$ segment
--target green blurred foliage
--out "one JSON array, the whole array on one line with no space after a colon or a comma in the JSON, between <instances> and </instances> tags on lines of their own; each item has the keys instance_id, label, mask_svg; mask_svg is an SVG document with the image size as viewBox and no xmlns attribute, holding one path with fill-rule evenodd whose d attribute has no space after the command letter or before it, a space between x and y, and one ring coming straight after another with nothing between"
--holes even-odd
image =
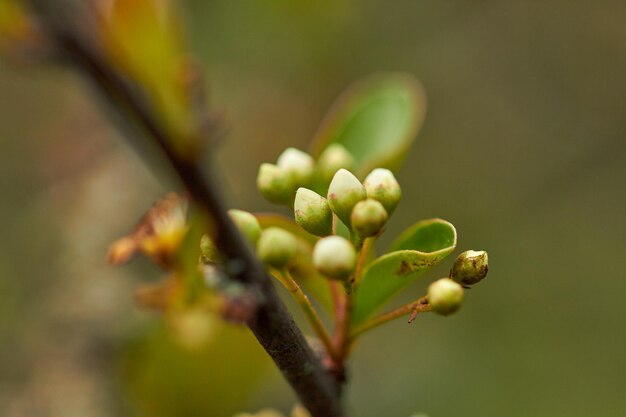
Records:
<instances>
[{"instance_id":1,"label":"green blurred foliage","mask_svg":"<svg viewBox=\"0 0 626 417\"><path fill-rule=\"evenodd\" d=\"M488 249L491 263L489 278L467 293L461 312L448 318L423 314L410 327L400 320L363 337L352 362L348 404L354 416L406 416L421 410L432 416L623 416L626 410L623 393L626 383L624 277L622 256L626 226L625 72L626 6L623 1L548 0L541 2L483 0L472 2L398 0L392 3L376 0L235 2L199 0L180 2L193 48L198 52L209 81L213 107L225 114L221 124L230 130L217 149L231 205L257 212L270 208L253 187L258 163L274 159L287 146L306 147L333 99L354 80L378 70L406 71L419 77L428 95L428 111L424 127L398 176L404 197L389 224L382 248L417 218L444 217L459 231L459 248ZM270 406L287 411L295 399L250 336L231 328L207 351L186 354L169 344L156 315L138 312L131 302L136 283L159 279L160 274L142 261L117 271L104 264L107 244L127 231L143 211L165 192L101 114L84 85L59 69L15 68L2 63L0 69L0 212L2 223L0 266L0 414L10 416L139 416L158 408L164 415L229 415ZM423 294L428 278L405 298L405 302ZM427 276L432 279L447 274L447 264ZM214 376L195 371L213 363ZM242 393L242 374L253 387ZM189 401L179 410L181 397Z\"/></svg>"}]
</instances>

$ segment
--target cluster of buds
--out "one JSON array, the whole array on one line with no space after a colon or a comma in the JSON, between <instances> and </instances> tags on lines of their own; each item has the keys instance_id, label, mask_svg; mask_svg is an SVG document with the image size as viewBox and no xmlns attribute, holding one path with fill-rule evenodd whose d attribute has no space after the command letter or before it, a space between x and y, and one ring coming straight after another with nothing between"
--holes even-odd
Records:
<instances>
[{"instance_id":1,"label":"cluster of buds","mask_svg":"<svg viewBox=\"0 0 626 417\"><path fill-rule=\"evenodd\" d=\"M391 172L385 169L376 169L366 177L365 183L361 183L350 171L342 168L335 173L329 185L326 199L307 189L299 189L294 207L296 222L304 229L319 236L326 236L319 240L313 251L313 262L317 269L326 276L333 279L345 279L353 274L356 264L356 254L355 249L359 249L365 239L379 235L399 201L401 196L400 186ZM340 236L327 236L332 230L331 224L333 213L350 231L352 243ZM323 225L323 233L316 234L319 225Z\"/></svg>"},{"instance_id":2,"label":"cluster of buds","mask_svg":"<svg viewBox=\"0 0 626 417\"><path fill-rule=\"evenodd\" d=\"M311 156L301 151L291 148L282 153L275 164L262 164L257 177L257 185L263 196L271 202L285 204L293 201L293 210L296 223L310 234L321 238L316 244L313 251L313 264L319 272L330 279L345 280L353 274L356 266L356 253L365 239L379 235L402 196L400 186L391 171L380 168L373 170L362 182L348 170L355 165L354 157L340 144L331 144L315 162ZM257 252L265 263L277 268L283 268L294 255L294 238L286 231L268 229L264 231ZM350 231L351 241L335 235L334 224L340 220ZM310 188L327 189L326 196L322 195Z\"/></svg>"},{"instance_id":3,"label":"cluster of buds","mask_svg":"<svg viewBox=\"0 0 626 417\"><path fill-rule=\"evenodd\" d=\"M315 165L313 158L304 152L294 148L287 148L277 159L276 164L265 163L260 166L257 178L257 186L265 198L272 203L286 205L291 205L293 201L295 193L298 187L310 185L313 180L314 175Z\"/></svg>"},{"instance_id":4,"label":"cluster of buds","mask_svg":"<svg viewBox=\"0 0 626 417\"><path fill-rule=\"evenodd\" d=\"M450 272L449 277L440 279L429 285L427 299L434 312L443 315L448 315L457 311L460 307L463 301L464 295L464 289L467 289L481 281L486 277L488 270L488 256L486 251L478 251L471 250L461 253L456 259Z\"/></svg>"}]
</instances>

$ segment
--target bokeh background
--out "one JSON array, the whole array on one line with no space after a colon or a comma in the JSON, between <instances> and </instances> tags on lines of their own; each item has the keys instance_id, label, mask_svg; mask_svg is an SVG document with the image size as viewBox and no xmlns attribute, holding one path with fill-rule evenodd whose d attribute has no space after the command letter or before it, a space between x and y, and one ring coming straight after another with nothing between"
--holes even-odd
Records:
<instances>
[{"instance_id":1,"label":"bokeh background","mask_svg":"<svg viewBox=\"0 0 626 417\"><path fill-rule=\"evenodd\" d=\"M210 82L212 106L223 114L228 133L217 149L230 204L253 211L271 209L254 188L257 165L272 160L287 146L306 147L326 109L349 82L378 70L401 70L419 76L428 94L427 120L399 176L405 196L388 229L388 239L419 218L443 217L458 228L460 248L489 250L491 265L489 278L470 293L460 314L450 317L422 316L411 326L399 321L366 335L353 358L347 403L354 417L404 417L423 411L432 417L537 416L565 417L626 416L626 274L623 269L626 246L626 2L616 0L474 1L371 0L303 1L188 1L178 1L190 36ZM295 397L245 329L219 328L211 345L199 351L187 351L168 336L158 316L135 308L131 293L138 283L157 280L161 274L142 260L118 270L104 264L108 243L128 230L150 204L168 190L129 148L84 84L62 68L16 67L0 63L0 415L9 417L222 416L269 406L288 410ZM444 266L429 276L432 280L445 272ZM425 281L408 296L422 294Z\"/></svg>"}]
</instances>

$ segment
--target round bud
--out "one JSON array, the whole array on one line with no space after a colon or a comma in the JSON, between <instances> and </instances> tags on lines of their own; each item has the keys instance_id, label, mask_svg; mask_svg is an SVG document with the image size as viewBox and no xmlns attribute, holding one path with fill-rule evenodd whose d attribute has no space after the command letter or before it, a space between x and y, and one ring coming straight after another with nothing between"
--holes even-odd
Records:
<instances>
[{"instance_id":1,"label":"round bud","mask_svg":"<svg viewBox=\"0 0 626 417\"><path fill-rule=\"evenodd\" d=\"M309 233L318 236L326 236L332 234L332 213L326 199L313 191L305 188L299 188L296 193L294 208L294 212L296 223Z\"/></svg>"},{"instance_id":2,"label":"round bud","mask_svg":"<svg viewBox=\"0 0 626 417\"><path fill-rule=\"evenodd\" d=\"M354 158L345 147L337 143L334 143L330 145L322 152L317 161L317 168L318 172L326 184L330 181L338 170L343 168L344 169L349 170L353 168L355 164Z\"/></svg>"},{"instance_id":3,"label":"round bud","mask_svg":"<svg viewBox=\"0 0 626 417\"><path fill-rule=\"evenodd\" d=\"M282 229L275 227L271 227L262 231L261 235L257 243L257 255L264 263L278 269L285 267L296 254L297 240L292 234Z\"/></svg>"},{"instance_id":4,"label":"round bud","mask_svg":"<svg viewBox=\"0 0 626 417\"><path fill-rule=\"evenodd\" d=\"M347 279L355 270L357 258L356 252L352 244L344 238L337 236L331 236L320 239L316 244L313 251L313 264L318 271L330 279L343 280Z\"/></svg>"},{"instance_id":5,"label":"round bud","mask_svg":"<svg viewBox=\"0 0 626 417\"><path fill-rule=\"evenodd\" d=\"M269 201L276 204L291 204L295 188L292 175L286 170L273 164L264 163L260 166L257 178L257 186L263 196Z\"/></svg>"},{"instance_id":6,"label":"round bud","mask_svg":"<svg viewBox=\"0 0 626 417\"><path fill-rule=\"evenodd\" d=\"M389 216L391 215L397 206L401 198L401 188L392 172L390 170L382 168L375 169L365 178L364 185L367 191L368 197L377 200L383 205Z\"/></svg>"},{"instance_id":7,"label":"round bud","mask_svg":"<svg viewBox=\"0 0 626 417\"><path fill-rule=\"evenodd\" d=\"M459 283L465 286L470 286L477 283L486 277L488 270L488 254L484 251L478 251L470 250L460 254L457 258L450 273L450 278Z\"/></svg>"},{"instance_id":8,"label":"round bud","mask_svg":"<svg viewBox=\"0 0 626 417\"><path fill-rule=\"evenodd\" d=\"M428 301L434 312L443 315L448 315L457 311L460 307L462 303L464 295L464 291L461 285L454 281L448 278L443 278L434 282L429 286L427 295Z\"/></svg>"},{"instance_id":9,"label":"round bud","mask_svg":"<svg viewBox=\"0 0 626 417\"><path fill-rule=\"evenodd\" d=\"M381 203L376 200L368 198L368 199L358 202L354 207L351 214L351 221L352 227L360 237L364 238L374 236L382 229L388 218L387 212Z\"/></svg>"},{"instance_id":10,"label":"round bud","mask_svg":"<svg viewBox=\"0 0 626 417\"><path fill-rule=\"evenodd\" d=\"M232 209L228 211L228 213L232 220L243 235L253 246L255 246L260 236L261 232L261 228L259 223L255 216L248 212L241 210L236 209Z\"/></svg>"},{"instance_id":11,"label":"round bud","mask_svg":"<svg viewBox=\"0 0 626 417\"><path fill-rule=\"evenodd\" d=\"M334 176L329 186L327 197L329 205L332 210L342 221L345 225L350 226L350 216L354 207L359 201L364 200L367 196L365 188L353 174L344 169L340 169Z\"/></svg>"},{"instance_id":12,"label":"round bud","mask_svg":"<svg viewBox=\"0 0 626 417\"><path fill-rule=\"evenodd\" d=\"M278 158L276 165L286 171L291 176L292 182L298 186L303 185L308 185L311 181L314 170L314 160L310 155L300 150L293 148L286 148Z\"/></svg>"}]
</instances>

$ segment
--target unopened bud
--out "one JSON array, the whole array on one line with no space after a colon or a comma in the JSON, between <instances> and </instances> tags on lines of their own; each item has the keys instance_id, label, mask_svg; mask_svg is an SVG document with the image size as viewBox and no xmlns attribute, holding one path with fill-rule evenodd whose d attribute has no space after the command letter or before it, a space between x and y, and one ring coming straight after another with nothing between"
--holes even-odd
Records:
<instances>
[{"instance_id":1,"label":"unopened bud","mask_svg":"<svg viewBox=\"0 0 626 417\"><path fill-rule=\"evenodd\" d=\"M296 194L294 206L294 212L296 223L309 233L318 236L326 236L332 234L332 212L326 199L313 191L305 188L299 188Z\"/></svg>"},{"instance_id":2,"label":"unopened bud","mask_svg":"<svg viewBox=\"0 0 626 417\"><path fill-rule=\"evenodd\" d=\"M227 212L239 230L248 241L254 246L255 246L260 236L261 232L261 228L259 223L255 216L248 212L241 210L236 209L232 209Z\"/></svg>"},{"instance_id":3,"label":"unopened bud","mask_svg":"<svg viewBox=\"0 0 626 417\"><path fill-rule=\"evenodd\" d=\"M330 236L320 239L316 244L313 251L313 264L318 271L329 278L339 280L345 280L355 271L357 257L355 249L349 241L339 236Z\"/></svg>"},{"instance_id":4,"label":"unopened bud","mask_svg":"<svg viewBox=\"0 0 626 417\"><path fill-rule=\"evenodd\" d=\"M401 199L401 190L400 186L392 172L390 170L382 168L376 168L364 179L364 185L367 191L368 197L377 200L383 205L390 217Z\"/></svg>"},{"instance_id":5,"label":"unopened bud","mask_svg":"<svg viewBox=\"0 0 626 417\"><path fill-rule=\"evenodd\" d=\"M488 270L488 254L484 251L478 251L470 250L460 254L457 258L450 273L450 278L459 283L465 286L470 286L476 284L486 277Z\"/></svg>"},{"instance_id":6,"label":"unopened bud","mask_svg":"<svg viewBox=\"0 0 626 417\"><path fill-rule=\"evenodd\" d=\"M311 181L314 170L314 159L308 154L295 148L286 148L278 158L276 165L288 172L288 173L292 178L293 183L299 186L308 185Z\"/></svg>"},{"instance_id":7,"label":"unopened bud","mask_svg":"<svg viewBox=\"0 0 626 417\"><path fill-rule=\"evenodd\" d=\"M340 169L334 176L330 184L327 197L331 209L342 221L345 225L350 226L350 216L354 207L359 201L364 200L367 196L365 188L353 174L344 169Z\"/></svg>"},{"instance_id":8,"label":"unopened bud","mask_svg":"<svg viewBox=\"0 0 626 417\"><path fill-rule=\"evenodd\" d=\"M330 181L338 170L343 168L344 169L349 170L353 169L355 162L354 158L345 147L337 143L333 143L326 148L319 157L317 163L317 168L318 172L326 184Z\"/></svg>"},{"instance_id":9,"label":"unopened bud","mask_svg":"<svg viewBox=\"0 0 626 417\"><path fill-rule=\"evenodd\" d=\"M443 278L434 282L429 286L427 295L428 301L434 312L443 315L448 315L457 311L460 307L462 303L464 295L464 291L461 285L454 281L448 278Z\"/></svg>"},{"instance_id":10,"label":"unopened bud","mask_svg":"<svg viewBox=\"0 0 626 417\"><path fill-rule=\"evenodd\" d=\"M290 205L294 195L295 187L293 180L293 176L285 169L269 163L262 163L257 176L257 186L263 196L269 201L276 204L285 204Z\"/></svg>"},{"instance_id":11,"label":"unopened bud","mask_svg":"<svg viewBox=\"0 0 626 417\"><path fill-rule=\"evenodd\" d=\"M275 227L271 227L262 231L262 232L257 244L257 254L264 263L273 267L280 269L286 266L296 254L297 242L296 238L290 233L282 229Z\"/></svg>"},{"instance_id":12,"label":"unopened bud","mask_svg":"<svg viewBox=\"0 0 626 417\"><path fill-rule=\"evenodd\" d=\"M360 237L364 238L374 236L380 231L387 221L388 217L386 210L380 202L369 197L368 199L358 202L354 207L351 214L351 221L352 227Z\"/></svg>"}]
</instances>

